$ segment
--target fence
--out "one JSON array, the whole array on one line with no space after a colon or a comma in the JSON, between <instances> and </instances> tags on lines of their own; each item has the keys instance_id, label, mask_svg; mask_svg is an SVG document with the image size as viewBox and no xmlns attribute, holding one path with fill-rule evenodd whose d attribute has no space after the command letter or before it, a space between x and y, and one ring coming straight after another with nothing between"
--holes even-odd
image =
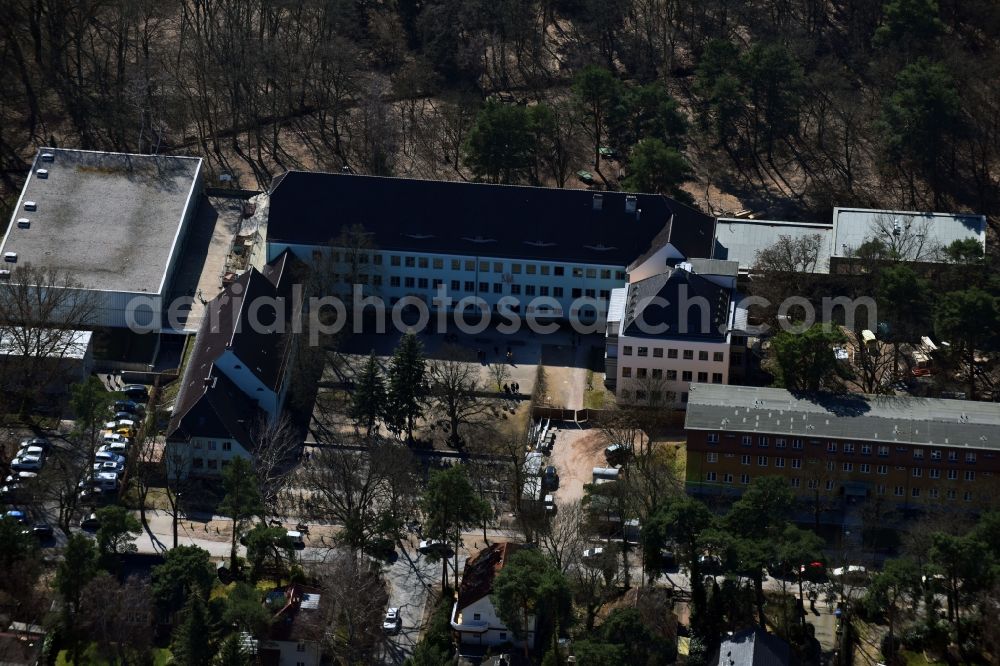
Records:
<instances>
[{"instance_id":1,"label":"fence","mask_svg":"<svg viewBox=\"0 0 1000 666\"><path fill-rule=\"evenodd\" d=\"M586 409L577 410L537 406L532 408L531 415L533 419L548 419L555 421L582 423L591 423L597 425L604 423L616 414L620 414L620 410L596 409ZM685 412L675 410L668 416L672 426L683 426Z\"/></svg>"}]
</instances>

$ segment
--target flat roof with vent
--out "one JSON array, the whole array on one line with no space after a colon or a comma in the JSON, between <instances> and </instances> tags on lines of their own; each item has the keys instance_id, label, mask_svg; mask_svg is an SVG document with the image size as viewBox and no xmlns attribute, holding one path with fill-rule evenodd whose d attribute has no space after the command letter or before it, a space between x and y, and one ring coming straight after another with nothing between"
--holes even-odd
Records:
<instances>
[{"instance_id":1,"label":"flat roof with vent","mask_svg":"<svg viewBox=\"0 0 1000 666\"><path fill-rule=\"evenodd\" d=\"M65 271L90 290L158 294L163 293L174 254L179 251L185 219L190 207L196 206L201 158L110 153L42 147L29 174L0 251L17 253L17 265L28 264ZM35 202L35 209L29 212L23 206L28 201ZM47 172L47 178L36 177L40 167ZM29 218L28 225L18 223L18 218Z\"/></svg>"},{"instance_id":2,"label":"flat roof with vent","mask_svg":"<svg viewBox=\"0 0 1000 666\"><path fill-rule=\"evenodd\" d=\"M747 432L808 438L829 438L859 440L873 443L931 445L1000 450L1000 404L960 400L855 394L795 394L779 388L704 384L691 384L685 422L686 429L725 432Z\"/></svg>"}]
</instances>

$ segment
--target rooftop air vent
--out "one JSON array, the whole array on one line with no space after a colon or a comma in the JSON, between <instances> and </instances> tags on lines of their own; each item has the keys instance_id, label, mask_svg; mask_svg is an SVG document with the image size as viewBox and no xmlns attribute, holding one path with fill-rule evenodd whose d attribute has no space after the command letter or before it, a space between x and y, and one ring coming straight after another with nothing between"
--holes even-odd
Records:
<instances>
[{"instance_id":1,"label":"rooftop air vent","mask_svg":"<svg viewBox=\"0 0 1000 666\"><path fill-rule=\"evenodd\" d=\"M47 179L48 177L48 173L49 173L47 169L37 169L36 172L37 177L41 179Z\"/></svg>"},{"instance_id":2,"label":"rooftop air vent","mask_svg":"<svg viewBox=\"0 0 1000 666\"><path fill-rule=\"evenodd\" d=\"M537 247L549 247L557 245L555 242L550 242L538 240L536 241L524 241L524 243L530 246Z\"/></svg>"},{"instance_id":3,"label":"rooftop air vent","mask_svg":"<svg viewBox=\"0 0 1000 666\"><path fill-rule=\"evenodd\" d=\"M625 206L626 212L630 213L634 213L637 208L637 197L634 195L627 195L625 199Z\"/></svg>"},{"instance_id":4,"label":"rooftop air vent","mask_svg":"<svg viewBox=\"0 0 1000 666\"><path fill-rule=\"evenodd\" d=\"M50 162L54 161L54 157L53 153L47 152L41 154L41 159L46 162Z\"/></svg>"},{"instance_id":5,"label":"rooftop air vent","mask_svg":"<svg viewBox=\"0 0 1000 666\"><path fill-rule=\"evenodd\" d=\"M603 195L596 192L593 196L593 211L601 211L603 208Z\"/></svg>"},{"instance_id":6,"label":"rooftop air vent","mask_svg":"<svg viewBox=\"0 0 1000 666\"><path fill-rule=\"evenodd\" d=\"M18 228L25 229L30 228L30 218L21 217L23 218L18 218L17 223Z\"/></svg>"},{"instance_id":7,"label":"rooftop air vent","mask_svg":"<svg viewBox=\"0 0 1000 666\"><path fill-rule=\"evenodd\" d=\"M5 262L14 263L17 261L17 252L6 252L4 255Z\"/></svg>"},{"instance_id":8,"label":"rooftop air vent","mask_svg":"<svg viewBox=\"0 0 1000 666\"><path fill-rule=\"evenodd\" d=\"M24 209L28 211L34 211L37 209L37 205L35 201L25 201L24 204Z\"/></svg>"}]
</instances>

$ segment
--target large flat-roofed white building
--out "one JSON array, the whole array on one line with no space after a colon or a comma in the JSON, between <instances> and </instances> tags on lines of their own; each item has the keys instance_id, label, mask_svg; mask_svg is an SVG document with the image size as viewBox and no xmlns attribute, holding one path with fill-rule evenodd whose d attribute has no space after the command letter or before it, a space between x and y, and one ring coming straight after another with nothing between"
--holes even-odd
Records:
<instances>
[{"instance_id":1,"label":"large flat-roofed white building","mask_svg":"<svg viewBox=\"0 0 1000 666\"><path fill-rule=\"evenodd\" d=\"M129 304L136 308L137 325L159 324L154 315L162 311L187 228L198 207L202 174L202 158L110 153L42 147L36 156L0 249L4 259L0 278L16 279L19 267L27 265L48 271L56 270L68 277L93 303L91 320L72 323L87 326L126 327Z\"/></svg>"},{"instance_id":2,"label":"large flat-roofed white building","mask_svg":"<svg viewBox=\"0 0 1000 666\"><path fill-rule=\"evenodd\" d=\"M532 298L551 298L543 313L558 317L593 318L593 308L578 313L577 298L606 302L612 289L627 284L627 273L633 265L673 261L711 255L714 219L665 196L471 183L291 171L277 178L268 195L267 260L272 260L287 248L308 264L329 253L342 260L334 275L347 282L355 276L389 305L411 295L433 306L438 286L443 286L452 299L480 298L492 309L506 296L525 305L512 311L528 314ZM336 240L355 224L363 228L370 249L363 250L359 270L352 270Z\"/></svg>"}]
</instances>

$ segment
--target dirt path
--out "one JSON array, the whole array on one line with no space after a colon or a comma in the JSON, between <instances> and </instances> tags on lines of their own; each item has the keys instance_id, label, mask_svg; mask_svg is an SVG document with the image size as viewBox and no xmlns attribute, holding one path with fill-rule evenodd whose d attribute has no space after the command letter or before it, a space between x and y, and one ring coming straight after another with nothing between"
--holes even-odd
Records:
<instances>
[{"instance_id":1,"label":"dirt path","mask_svg":"<svg viewBox=\"0 0 1000 666\"><path fill-rule=\"evenodd\" d=\"M584 494L583 485L592 481L592 468L604 465L603 449L608 445L601 431L594 429L570 429L559 430L549 462L556 467L559 474L559 489L554 493L557 504L565 505L581 500Z\"/></svg>"}]
</instances>

